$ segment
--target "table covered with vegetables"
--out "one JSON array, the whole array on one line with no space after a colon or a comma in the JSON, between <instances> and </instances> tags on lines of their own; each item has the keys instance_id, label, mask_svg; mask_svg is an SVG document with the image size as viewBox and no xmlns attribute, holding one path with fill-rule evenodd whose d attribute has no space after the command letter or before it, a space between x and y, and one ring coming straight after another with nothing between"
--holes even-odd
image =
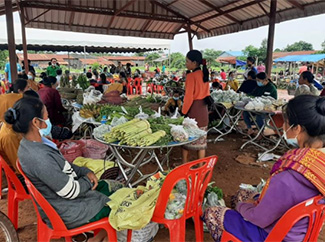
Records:
<instances>
[{"instance_id":1,"label":"table covered with vegetables","mask_svg":"<svg viewBox=\"0 0 325 242\"><path fill-rule=\"evenodd\" d=\"M110 146L111 150L124 178L129 186L132 187L140 183L152 174L144 175L141 171L141 167L152 162L157 168L154 173L158 170L163 171L163 165L166 164L169 168L169 157L170 153L174 147L184 145L194 141L207 133L198 128L196 121L192 119L182 117L173 119L162 116L157 112L151 116L139 107L139 113L132 118L126 115L122 115L119 117L115 117L106 123L94 129L93 135L97 140ZM135 179L137 173L139 177Z\"/></svg>"}]
</instances>

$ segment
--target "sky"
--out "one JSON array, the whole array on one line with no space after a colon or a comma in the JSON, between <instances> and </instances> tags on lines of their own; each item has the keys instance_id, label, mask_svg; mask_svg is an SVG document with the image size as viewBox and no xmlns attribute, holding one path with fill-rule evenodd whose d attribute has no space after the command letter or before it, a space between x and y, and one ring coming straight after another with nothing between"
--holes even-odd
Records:
<instances>
[{"instance_id":1,"label":"sky","mask_svg":"<svg viewBox=\"0 0 325 242\"><path fill-rule=\"evenodd\" d=\"M287 21L277 24L275 28L274 49L278 48L282 49L288 45L301 40L311 43L315 50L321 50L321 42L325 41L325 14ZM193 43L194 49L202 50L207 48L226 51L229 50L238 51L243 50L246 46L251 45L258 47L260 46L263 39L267 38L268 26L262 27L246 31L213 37L201 40L193 39ZM61 31L34 29L26 28L26 33L27 39L33 39L50 40L48 39L59 40L63 39L70 40L77 40L94 41L99 40L98 35L93 34L77 33ZM176 52L180 52L186 54L188 50L188 40L187 33L176 35L173 40L159 40L144 38L113 36L105 35L107 36L100 35L100 41L128 41L132 42L137 41L145 43L159 41L165 43L170 43L171 49L171 53ZM21 27L18 13L14 13L14 20L15 38L21 39ZM0 29L3 29L2 33L6 33L6 23L5 16L0 16ZM7 38L7 36L2 36L1 38Z\"/></svg>"}]
</instances>

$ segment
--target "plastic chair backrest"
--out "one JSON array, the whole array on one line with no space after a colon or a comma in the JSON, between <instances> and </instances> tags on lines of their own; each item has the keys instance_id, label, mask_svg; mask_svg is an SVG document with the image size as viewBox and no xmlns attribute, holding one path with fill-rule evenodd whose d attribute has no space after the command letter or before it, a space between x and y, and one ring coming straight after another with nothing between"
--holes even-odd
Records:
<instances>
[{"instance_id":1,"label":"plastic chair backrest","mask_svg":"<svg viewBox=\"0 0 325 242\"><path fill-rule=\"evenodd\" d=\"M61 218L57 213L56 211L41 194L35 187L27 177L24 173L19 162L19 160L18 159L16 164L19 171L23 176L28 189L31 194L33 198L33 203L38 216L40 217L39 211L37 205L38 204L45 213L48 218L50 221L54 231L68 231L67 228Z\"/></svg>"},{"instance_id":2,"label":"plastic chair backrest","mask_svg":"<svg viewBox=\"0 0 325 242\"><path fill-rule=\"evenodd\" d=\"M319 203L325 197L319 195L301 203L295 206L289 210L281 217L272 230L269 234L265 241L283 241L286 236L293 226L299 221L304 218L309 218L309 223L306 235L303 241L317 241L318 236L324 222L325 216L324 212L325 208L325 204Z\"/></svg>"},{"instance_id":3,"label":"plastic chair backrest","mask_svg":"<svg viewBox=\"0 0 325 242\"><path fill-rule=\"evenodd\" d=\"M4 170L8 183L8 189L11 189L15 191L19 194L25 195L28 196L25 189L15 173L12 169L0 155L0 160L1 166Z\"/></svg>"},{"instance_id":4,"label":"plastic chair backrest","mask_svg":"<svg viewBox=\"0 0 325 242\"><path fill-rule=\"evenodd\" d=\"M202 202L206 188L212 176L214 166L217 161L218 157L216 156L211 156L205 158L184 164L176 168L169 173L166 178L163 184L156 204L156 208L154 212L154 216L163 219L170 195L175 185L181 180L185 180L187 185L187 196L183 215L185 218L192 217L196 211L202 212ZM203 164L200 166L198 165Z\"/></svg>"}]
</instances>

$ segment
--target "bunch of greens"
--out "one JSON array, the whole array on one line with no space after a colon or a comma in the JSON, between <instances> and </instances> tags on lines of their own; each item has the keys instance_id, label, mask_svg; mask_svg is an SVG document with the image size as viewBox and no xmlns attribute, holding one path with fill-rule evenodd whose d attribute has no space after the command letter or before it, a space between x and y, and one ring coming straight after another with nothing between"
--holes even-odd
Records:
<instances>
[{"instance_id":1,"label":"bunch of greens","mask_svg":"<svg viewBox=\"0 0 325 242\"><path fill-rule=\"evenodd\" d=\"M205 196L203 197L207 197L208 194L212 192L216 193L219 199L222 199L223 197L223 193L222 189L219 188L215 186L213 186L214 182L210 182L212 183L209 183L205 192Z\"/></svg>"}]
</instances>

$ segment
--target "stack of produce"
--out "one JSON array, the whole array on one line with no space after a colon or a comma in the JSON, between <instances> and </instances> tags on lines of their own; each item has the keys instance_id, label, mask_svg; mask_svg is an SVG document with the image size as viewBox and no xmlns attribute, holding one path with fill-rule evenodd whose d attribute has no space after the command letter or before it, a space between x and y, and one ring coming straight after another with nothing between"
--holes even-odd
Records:
<instances>
[{"instance_id":1,"label":"stack of produce","mask_svg":"<svg viewBox=\"0 0 325 242\"><path fill-rule=\"evenodd\" d=\"M93 118L98 119L96 118L100 117L101 107L100 105L94 104L85 104L82 109L81 109L79 113L82 118Z\"/></svg>"},{"instance_id":2,"label":"stack of produce","mask_svg":"<svg viewBox=\"0 0 325 242\"><path fill-rule=\"evenodd\" d=\"M110 133L104 134L104 140L107 142L111 142L120 141L119 144L126 144L130 146L141 146L139 147L149 146L154 144L160 139L166 135L166 132L162 130L159 130L153 133L150 127L150 123L146 120L134 119L126 123L116 126L111 129Z\"/></svg>"},{"instance_id":3,"label":"stack of produce","mask_svg":"<svg viewBox=\"0 0 325 242\"><path fill-rule=\"evenodd\" d=\"M216 90L211 93L211 96L216 103L235 103L239 101L240 101L246 97L246 94L242 93L236 93L235 91L231 90L224 91L220 90Z\"/></svg>"}]
</instances>

